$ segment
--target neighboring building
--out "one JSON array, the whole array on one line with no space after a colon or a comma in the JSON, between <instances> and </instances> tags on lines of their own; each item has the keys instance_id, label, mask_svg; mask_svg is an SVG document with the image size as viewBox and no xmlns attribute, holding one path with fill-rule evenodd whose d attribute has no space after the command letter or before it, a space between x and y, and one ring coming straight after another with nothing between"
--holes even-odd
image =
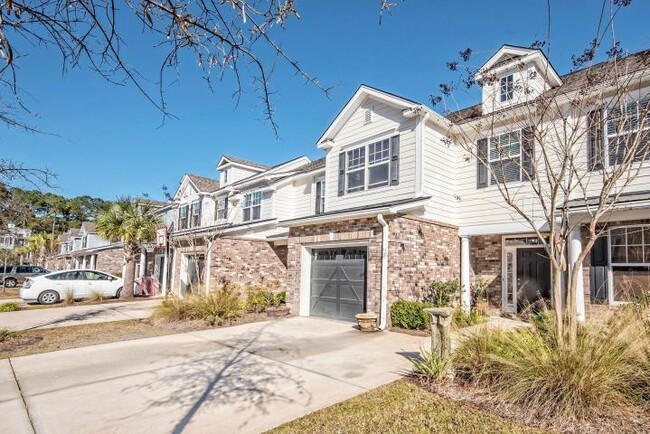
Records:
<instances>
[{"instance_id":1,"label":"neighboring building","mask_svg":"<svg viewBox=\"0 0 650 434\"><path fill-rule=\"evenodd\" d=\"M80 228L76 229L69 229L66 233L59 235L58 239L59 245L59 251L55 263L56 270L75 269L94 269L121 276L123 269L123 256L121 243L112 243L98 235L96 231L94 222L83 222Z\"/></svg>"},{"instance_id":2,"label":"neighboring building","mask_svg":"<svg viewBox=\"0 0 650 434\"><path fill-rule=\"evenodd\" d=\"M482 84L482 102L444 117L418 102L364 85L357 90L316 143L326 156L313 162L303 156L272 167L224 155L218 163L219 180L185 175L176 193L169 226L173 247L170 289L182 296L194 285L210 288L223 279L244 285L278 281L287 292L287 301L297 314L352 320L357 312L379 311L382 326L387 323L390 304L400 298L417 298L432 280L459 278L467 291L472 279L488 279L490 299L505 312L517 312L521 305L549 295L550 263L530 226L504 202L498 188L505 185L517 191L521 206L533 206L533 194L522 175L529 154L538 159L545 144L535 144L513 114L515 108L556 88L564 97L583 88L587 78L584 70L559 76L540 50L503 46L481 69L475 80ZM616 303L630 297L623 288L632 284L650 286L650 164L639 160L639 177L629 185L618 209L606 218L606 234L597 244L578 282L588 303ZM602 113L602 121L594 132L586 116L576 118L584 133L584 151L575 157L585 170L601 170L593 164L594 150L613 159L612 144L626 138L611 128L616 113ZM649 102L650 52L639 52L617 65L640 77L623 109L629 111ZM480 152L490 156L490 167L478 162L449 137L451 127L470 136ZM567 205L577 222L587 210L578 198ZM581 231L574 231L571 257L581 250ZM650 126L638 120L633 134L649 134ZM505 142L509 149L507 156L499 151ZM525 78L528 82L524 90L518 83ZM593 68L611 68L606 62ZM545 232L542 219L536 229ZM511 161L510 169L498 171Z\"/></svg>"},{"instance_id":3,"label":"neighboring building","mask_svg":"<svg viewBox=\"0 0 650 434\"><path fill-rule=\"evenodd\" d=\"M5 249L12 250L21 247L25 245L31 235L31 230L23 228L19 228L12 224L8 224L6 228L0 230L0 249Z\"/></svg>"}]
</instances>

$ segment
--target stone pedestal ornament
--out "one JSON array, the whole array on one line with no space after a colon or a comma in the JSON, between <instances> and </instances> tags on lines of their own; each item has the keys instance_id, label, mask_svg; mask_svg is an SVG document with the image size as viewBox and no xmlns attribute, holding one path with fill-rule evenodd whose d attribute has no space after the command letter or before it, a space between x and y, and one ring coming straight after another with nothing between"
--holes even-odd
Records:
<instances>
[{"instance_id":1,"label":"stone pedestal ornament","mask_svg":"<svg viewBox=\"0 0 650 434\"><path fill-rule=\"evenodd\" d=\"M451 354L451 332L452 310L451 308L428 308L424 311L429 315L431 322L431 353L439 356L441 360L445 361L449 359Z\"/></svg>"},{"instance_id":2,"label":"stone pedestal ornament","mask_svg":"<svg viewBox=\"0 0 650 434\"><path fill-rule=\"evenodd\" d=\"M359 329L363 332L372 332L377 331L377 326L378 314L370 312L368 313L362 313L355 315L358 322Z\"/></svg>"}]
</instances>

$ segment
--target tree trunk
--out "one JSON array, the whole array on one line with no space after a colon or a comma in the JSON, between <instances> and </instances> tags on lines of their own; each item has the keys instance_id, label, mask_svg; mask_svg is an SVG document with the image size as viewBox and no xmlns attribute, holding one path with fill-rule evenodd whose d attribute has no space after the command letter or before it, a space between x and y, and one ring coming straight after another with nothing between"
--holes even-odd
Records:
<instances>
[{"instance_id":1,"label":"tree trunk","mask_svg":"<svg viewBox=\"0 0 650 434\"><path fill-rule=\"evenodd\" d=\"M552 293L553 299L552 301L555 314L556 335L558 346L562 345L564 340L562 298L562 281L561 277L562 273L559 267L553 264L553 276L552 287L553 285Z\"/></svg>"},{"instance_id":2,"label":"tree trunk","mask_svg":"<svg viewBox=\"0 0 650 434\"><path fill-rule=\"evenodd\" d=\"M123 277L124 285L120 295L120 299L125 300L129 300L135 298L133 293L135 278L135 255L133 249L129 246L124 246L125 266L125 272Z\"/></svg>"}]
</instances>

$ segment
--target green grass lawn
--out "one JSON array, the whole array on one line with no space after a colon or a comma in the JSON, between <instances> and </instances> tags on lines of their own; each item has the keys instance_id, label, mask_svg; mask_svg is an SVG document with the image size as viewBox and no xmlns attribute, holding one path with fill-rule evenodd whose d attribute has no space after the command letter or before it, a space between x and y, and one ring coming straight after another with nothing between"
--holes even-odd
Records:
<instances>
[{"instance_id":1,"label":"green grass lawn","mask_svg":"<svg viewBox=\"0 0 650 434\"><path fill-rule=\"evenodd\" d=\"M543 431L514 423L464 404L446 399L427 391L407 380L400 380L351 399L313 413L269 431L271 433L430 433L442 434L449 433L544 433Z\"/></svg>"}]
</instances>

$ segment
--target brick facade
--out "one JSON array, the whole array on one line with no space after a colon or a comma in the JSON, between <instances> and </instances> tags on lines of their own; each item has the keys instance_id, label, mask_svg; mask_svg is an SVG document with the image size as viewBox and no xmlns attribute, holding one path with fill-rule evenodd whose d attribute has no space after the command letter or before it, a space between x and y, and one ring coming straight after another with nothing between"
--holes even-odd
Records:
<instances>
[{"instance_id":1,"label":"brick facade","mask_svg":"<svg viewBox=\"0 0 650 434\"><path fill-rule=\"evenodd\" d=\"M460 246L457 229L458 228L408 216L386 217L389 228L388 257L388 305L399 299L410 299L419 298L424 287L433 280L442 279L459 278ZM324 245L328 247L339 246L367 246L367 263L366 276L367 298L366 302L368 311L379 312L381 281L382 226L376 218L363 218L348 221L332 222L290 228L287 265L288 271L288 280L287 303L291 304L293 311L297 312L300 300L301 272L301 253L303 247L314 248Z\"/></svg>"},{"instance_id":2,"label":"brick facade","mask_svg":"<svg viewBox=\"0 0 650 434\"><path fill-rule=\"evenodd\" d=\"M119 276L122 276L122 273L124 261L124 256L123 249L121 246L115 248L107 249L99 251L95 254L97 255L95 267L96 270L105 272Z\"/></svg>"},{"instance_id":3,"label":"brick facade","mask_svg":"<svg viewBox=\"0 0 650 434\"><path fill-rule=\"evenodd\" d=\"M494 306L501 306L502 298L502 287L501 283L502 265L502 239L501 235L486 235L484 236L476 236L470 237L470 261L472 281L474 282L479 279L483 279L488 282L487 295L490 304Z\"/></svg>"},{"instance_id":4,"label":"brick facade","mask_svg":"<svg viewBox=\"0 0 650 434\"><path fill-rule=\"evenodd\" d=\"M251 285L278 284L278 288L282 290L286 289L286 278L287 274L286 261L286 246L279 248L264 240L254 240L235 237L221 237L212 241L210 264L207 263L208 259L207 251L202 242L194 242L189 245L175 247L174 253L172 277L174 276L171 288L173 292L178 293L180 288L182 256L190 254L204 254L206 262L206 268L210 274L210 287L215 288L221 282L226 280L242 287Z\"/></svg>"}]
</instances>

